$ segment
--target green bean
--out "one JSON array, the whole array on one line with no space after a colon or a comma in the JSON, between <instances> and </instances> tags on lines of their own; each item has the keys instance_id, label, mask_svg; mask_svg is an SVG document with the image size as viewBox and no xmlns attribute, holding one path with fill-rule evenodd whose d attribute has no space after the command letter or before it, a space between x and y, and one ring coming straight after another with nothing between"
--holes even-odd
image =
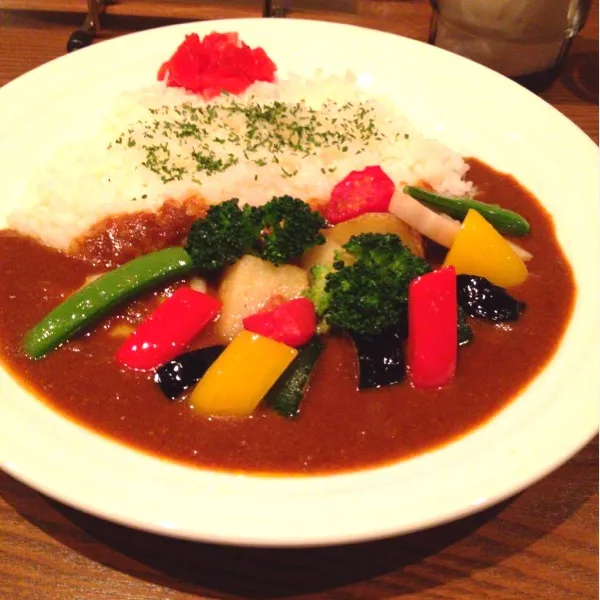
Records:
<instances>
[{"instance_id":1,"label":"green bean","mask_svg":"<svg viewBox=\"0 0 600 600\"><path fill-rule=\"evenodd\" d=\"M521 237L527 235L530 229L530 225L526 219L517 213L494 205L482 202L469 198L451 198L442 196L414 186L404 186L403 191L415 199L452 217L463 220L469 209L474 209L479 213L502 234Z\"/></svg>"}]
</instances>

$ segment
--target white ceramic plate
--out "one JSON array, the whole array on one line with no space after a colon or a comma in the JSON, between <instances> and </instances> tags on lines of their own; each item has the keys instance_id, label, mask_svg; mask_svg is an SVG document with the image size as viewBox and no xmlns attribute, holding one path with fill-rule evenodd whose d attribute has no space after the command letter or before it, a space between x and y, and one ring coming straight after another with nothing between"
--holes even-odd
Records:
<instances>
[{"instance_id":1,"label":"white ceramic plate","mask_svg":"<svg viewBox=\"0 0 600 600\"><path fill-rule=\"evenodd\" d=\"M105 42L59 59L29 73L0 90L0 180L2 187L0 215L17 202L31 166L29 159L43 156L65 137L73 137L84 131L118 92L142 86L154 80L157 68L189 32L238 31L249 45L262 45L282 69L308 75L320 67L339 73L351 68L376 91L389 94L421 129L465 155L476 156L503 171L511 172L539 198L555 217L558 236L574 269L578 288L574 315L556 357L525 392L488 424L446 447L398 464L352 474L304 478L264 478L201 471L156 459L108 440L70 422L21 389L5 372L0 371L0 467L25 483L61 501L104 518L154 532L198 540L257 545L305 545L349 542L408 532L466 515L506 498L556 468L581 448L597 431L599 379L598 308L598 207L597 148L590 139L557 111L514 83L476 64L418 42L365 29L300 20L236 20L188 24L144 32Z\"/></svg>"}]
</instances>

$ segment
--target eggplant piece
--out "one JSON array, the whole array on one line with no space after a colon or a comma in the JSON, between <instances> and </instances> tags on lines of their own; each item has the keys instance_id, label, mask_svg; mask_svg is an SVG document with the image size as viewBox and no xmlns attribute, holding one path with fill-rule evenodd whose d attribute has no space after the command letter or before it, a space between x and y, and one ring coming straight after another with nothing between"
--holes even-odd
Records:
<instances>
[{"instance_id":1,"label":"eggplant piece","mask_svg":"<svg viewBox=\"0 0 600 600\"><path fill-rule=\"evenodd\" d=\"M164 395L170 400L174 400L186 390L197 383L224 350L225 346L217 345L196 350L182 354L158 368L154 376L154 380L159 386Z\"/></svg>"},{"instance_id":2,"label":"eggplant piece","mask_svg":"<svg viewBox=\"0 0 600 600\"><path fill-rule=\"evenodd\" d=\"M517 320L525 309L525 303L515 300L504 288L494 285L487 278L471 275L457 275L457 289L458 303L470 316L488 320L495 323Z\"/></svg>"},{"instance_id":3,"label":"eggplant piece","mask_svg":"<svg viewBox=\"0 0 600 600\"><path fill-rule=\"evenodd\" d=\"M403 345L405 337L405 331L395 329L372 335L354 333L350 333L353 342L357 352L359 367L359 390L384 387L398 384L405 378L406 368L403 349Z\"/></svg>"}]
</instances>

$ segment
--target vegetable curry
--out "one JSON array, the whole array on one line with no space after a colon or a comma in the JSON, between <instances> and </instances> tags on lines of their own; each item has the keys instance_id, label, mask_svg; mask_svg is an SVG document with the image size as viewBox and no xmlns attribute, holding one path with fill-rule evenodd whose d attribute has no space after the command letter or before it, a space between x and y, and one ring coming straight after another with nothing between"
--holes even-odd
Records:
<instances>
[{"instance_id":1,"label":"vegetable curry","mask_svg":"<svg viewBox=\"0 0 600 600\"><path fill-rule=\"evenodd\" d=\"M492 417L537 375L553 354L568 323L575 291L571 270L555 238L552 220L536 200L511 177L498 173L475 160L470 160L470 177L479 189L478 199L520 212L531 226L525 248L533 255L531 276L510 289L520 308L527 306L518 321L497 324L470 318L469 322L475 342L459 348L456 371L450 383L426 390L407 382L358 391L357 353L349 335L334 329L322 337L324 348L317 360L298 415L293 420L282 418L263 401L249 417L235 418L200 415L189 407L190 389L173 401L167 400L156 384L154 371L130 370L114 359L124 344L118 329L136 326L188 278L178 273L179 281L168 280L108 312L101 321L87 328L40 360L32 360L23 353L23 337L36 323L100 269L88 261L61 254L13 231L0 233L0 358L22 383L56 410L100 433L150 453L197 466L243 472L304 473L347 471L392 462L433 448L461 436ZM190 348L198 348L218 343L218 322L205 328ZM438 246L428 244L428 257L435 265ZM269 318L259 314L256 327L264 327ZM248 382L241 377L229 386L244 387ZM290 349L287 365L297 351Z\"/></svg>"}]
</instances>

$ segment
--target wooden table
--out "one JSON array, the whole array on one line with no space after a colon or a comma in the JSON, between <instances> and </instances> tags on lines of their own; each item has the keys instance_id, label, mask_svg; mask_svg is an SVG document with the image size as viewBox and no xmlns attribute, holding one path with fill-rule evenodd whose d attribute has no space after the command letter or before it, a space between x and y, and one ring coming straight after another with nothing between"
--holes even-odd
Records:
<instances>
[{"instance_id":1,"label":"wooden table","mask_svg":"<svg viewBox=\"0 0 600 600\"><path fill-rule=\"evenodd\" d=\"M305 550L240 549L183 542L134 531L91 517L46 498L0 472L0 600L66 600L240 598L368 599L445 600L578 600L598 598L598 443L596 439L560 469L514 498L480 514L432 530L378 542L345 547ZM82 15L2 11L4 0L0 0L0 85L49 60L62 55L69 33L81 25ZM571 119L597 142L598 136L598 0L584 33L576 41L561 78L541 95ZM355 14L329 13L323 18L362 24L425 40L430 9L424 0L393 2L359 0ZM125 1L120 14L104 20L104 38L162 24L167 20L124 16ZM314 18L324 14L307 12L299 16ZM152 13L153 2L147 2L147 14Z\"/></svg>"}]
</instances>

